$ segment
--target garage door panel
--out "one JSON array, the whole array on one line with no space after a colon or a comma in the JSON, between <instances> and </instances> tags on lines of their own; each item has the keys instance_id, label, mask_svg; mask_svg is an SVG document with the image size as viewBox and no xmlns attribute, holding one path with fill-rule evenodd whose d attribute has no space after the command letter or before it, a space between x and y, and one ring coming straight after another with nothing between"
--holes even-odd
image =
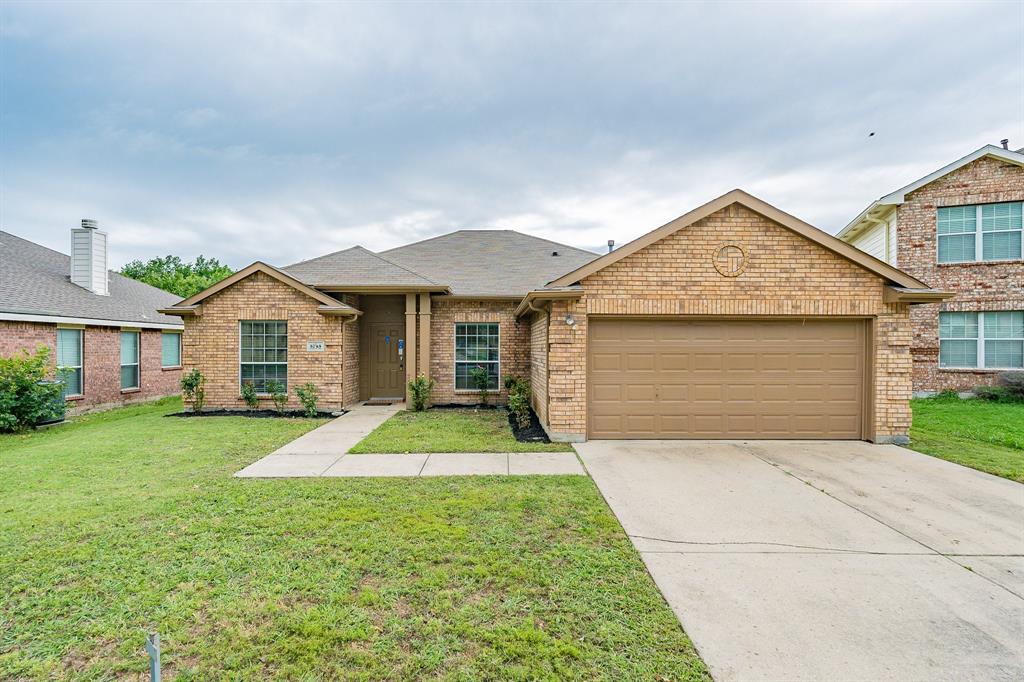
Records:
<instances>
[{"instance_id":1,"label":"garage door panel","mask_svg":"<svg viewBox=\"0 0 1024 682\"><path fill-rule=\"evenodd\" d=\"M588 430L592 438L730 438L735 437L802 438L859 438L862 424L865 362L864 323L856 320L758 321L605 320L592 319L590 325Z\"/></svg>"},{"instance_id":2,"label":"garage door panel","mask_svg":"<svg viewBox=\"0 0 1024 682\"><path fill-rule=\"evenodd\" d=\"M609 371L613 371L617 372L622 370L622 356L618 353L593 353L591 356L591 369L596 372Z\"/></svg>"}]
</instances>

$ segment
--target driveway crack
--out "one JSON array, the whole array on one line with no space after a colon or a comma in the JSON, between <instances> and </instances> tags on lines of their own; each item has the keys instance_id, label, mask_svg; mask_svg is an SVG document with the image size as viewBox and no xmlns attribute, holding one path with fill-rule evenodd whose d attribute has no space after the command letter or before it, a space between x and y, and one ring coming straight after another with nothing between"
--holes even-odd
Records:
<instances>
[{"instance_id":1,"label":"driveway crack","mask_svg":"<svg viewBox=\"0 0 1024 682\"><path fill-rule=\"evenodd\" d=\"M1019 599L1024 600L1024 596L1015 591L955 560L955 557L964 556L986 556L984 555L969 555L947 554L940 551L919 539L892 525L863 509L818 487L812 482L788 470L779 464L758 453L755 446L748 445L746 450L750 455L775 468L781 472L813 488L821 493L853 510L858 512L928 550L935 555L943 557L955 565L966 570L998 587ZM1019 555L993 555L1013 557Z\"/></svg>"}]
</instances>

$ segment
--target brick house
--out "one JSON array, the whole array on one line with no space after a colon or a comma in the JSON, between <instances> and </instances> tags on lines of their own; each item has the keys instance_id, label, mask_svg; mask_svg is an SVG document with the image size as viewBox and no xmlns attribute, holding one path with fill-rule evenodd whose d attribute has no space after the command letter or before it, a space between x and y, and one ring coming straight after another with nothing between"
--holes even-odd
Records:
<instances>
[{"instance_id":1,"label":"brick house","mask_svg":"<svg viewBox=\"0 0 1024 682\"><path fill-rule=\"evenodd\" d=\"M71 230L71 257L9 233L0 231L0 356L9 356L22 351L33 352L39 345L49 347L54 364L64 370L66 384L64 393L72 412L151 399L178 393L181 373L181 335L183 327L180 319L158 313L157 309L172 304L179 297L107 270L107 234L99 230L94 221L82 220L82 227Z\"/></svg>"},{"instance_id":2,"label":"brick house","mask_svg":"<svg viewBox=\"0 0 1024 682\"><path fill-rule=\"evenodd\" d=\"M1022 252L1022 209L1024 205L1024 149L1015 151L988 145L875 201L836 235L841 239L936 287L956 294L940 304L917 306L911 312L913 327L913 381L915 393L925 395L948 389L963 392L994 381L1000 371L1024 368L1024 256Z\"/></svg>"},{"instance_id":3,"label":"brick house","mask_svg":"<svg viewBox=\"0 0 1024 682\"><path fill-rule=\"evenodd\" d=\"M358 246L279 269L259 261L203 292L161 310L184 319L184 364L204 372L209 405L229 409L242 407L241 384L251 382L264 392L270 379L286 383L291 405L298 406L293 387L309 381L318 386L322 407L342 407L362 400L404 400L406 383L420 373L436 380L433 403L475 403L479 399L468 374L474 366L486 369L496 401L506 400L502 379L508 375L531 378L533 407L552 439L574 441L592 438L839 438L901 443L909 430L911 305L940 300L947 294L739 190L735 190L604 256L512 231L459 231L376 254Z\"/></svg>"}]
</instances>

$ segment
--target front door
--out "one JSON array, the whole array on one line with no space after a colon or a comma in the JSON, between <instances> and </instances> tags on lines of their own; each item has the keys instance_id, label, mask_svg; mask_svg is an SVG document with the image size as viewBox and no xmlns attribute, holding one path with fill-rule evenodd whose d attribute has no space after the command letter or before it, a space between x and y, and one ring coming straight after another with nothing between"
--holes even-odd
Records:
<instances>
[{"instance_id":1,"label":"front door","mask_svg":"<svg viewBox=\"0 0 1024 682\"><path fill-rule=\"evenodd\" d=\"M372 323L370 330L369 385L369 398L402 398L404 394L404 382L405 378L404 357L399 355L399 347L404 335L403 325L398 323Z\"/></svg>"}]
</instances>

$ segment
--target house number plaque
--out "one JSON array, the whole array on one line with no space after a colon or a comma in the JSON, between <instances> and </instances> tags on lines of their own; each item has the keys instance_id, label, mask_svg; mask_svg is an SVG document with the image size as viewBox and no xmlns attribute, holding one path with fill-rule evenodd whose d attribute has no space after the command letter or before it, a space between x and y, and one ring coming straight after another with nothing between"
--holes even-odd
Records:
<instances>
[{"instance_id":1,"label":"house number plaque","mask_svg":"<svg viewBox=\"0 0 1024 682\"><path fill-rule=\"evenodd\" d=\"M325 342L321 341L306 341L306 348L307 352L321 352L325 351Z\"/></svg>"}]
</instances>

